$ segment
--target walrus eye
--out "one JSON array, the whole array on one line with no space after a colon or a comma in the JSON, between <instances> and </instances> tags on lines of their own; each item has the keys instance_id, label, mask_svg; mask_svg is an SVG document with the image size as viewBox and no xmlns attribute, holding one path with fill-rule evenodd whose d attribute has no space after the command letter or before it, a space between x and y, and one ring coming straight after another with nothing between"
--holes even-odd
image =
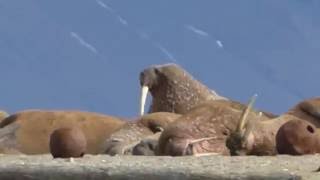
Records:
<instances>
[{"instance_id":1,"label":"walrus eye","mask_svg":"<svg viewBox=\"0 0 320 180\"><path fill-rule=\"evenodd\" d=\"M310 133L314 133L314 129L309 125L308 124L307 129Z\"/></svg>"}]
</instances>

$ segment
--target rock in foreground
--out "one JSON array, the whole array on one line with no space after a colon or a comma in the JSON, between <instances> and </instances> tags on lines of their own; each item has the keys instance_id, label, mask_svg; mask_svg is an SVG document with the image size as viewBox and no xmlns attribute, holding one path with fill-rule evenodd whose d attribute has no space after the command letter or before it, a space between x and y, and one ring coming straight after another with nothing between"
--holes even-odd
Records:
<instances>
[{"instance_id":1,"label":"rock in foreground","mask_svg":"<svg viewBox=\"0 0 320 180\"><path fill-rule=\"evenodd\" d=\"M131 156L112 157L107 155L85 156L84 158L71 160L69 159L57 159L53 160L51 156L47 155L26 156L24 155L0 155L0 180L23 180L34 180L38 179L53 180L71 180L75 179L79 180L134 179L166 180L189 179L276 179L320 179L320 173L316 172L320 165L320 155L296 156L292 156L258 157L254 156L238 157L214 156L200 157L153 157Z\"/></svg>"}]
</instances>

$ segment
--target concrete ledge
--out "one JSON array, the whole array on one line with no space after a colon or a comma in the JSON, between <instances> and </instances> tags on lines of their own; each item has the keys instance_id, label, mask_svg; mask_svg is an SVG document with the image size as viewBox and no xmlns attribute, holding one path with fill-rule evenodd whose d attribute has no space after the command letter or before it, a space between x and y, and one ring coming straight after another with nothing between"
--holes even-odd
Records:
<instances>
[{"instance_id":1,"label":"concrete ledge","mask_svg":"<svg viewBox=\"0 0 320 180\"><path fill-rule=\"evenodd\" d=\"M55 159L54 161L50 155L40 155L34 156L18 155L0 155L0 180L36 180L40 179L51 180L71 180L75 179L79 180L134 179L170 180L187 179L273 179L320 179L320 173L316 172L320 165L320 155L294 157L290 156L262 157L249 156L245 157L230 157L218 156L196 157L150 157L130 156L112 157L105 155L89 156L71 161L68 159Z\"/></svg>"}]
</instances>

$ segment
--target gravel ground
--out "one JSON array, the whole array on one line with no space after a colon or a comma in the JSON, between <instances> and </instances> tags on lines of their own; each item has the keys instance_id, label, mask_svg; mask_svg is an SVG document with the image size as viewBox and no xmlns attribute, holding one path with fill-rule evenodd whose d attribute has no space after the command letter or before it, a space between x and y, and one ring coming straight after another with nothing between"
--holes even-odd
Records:
<instances>
[{"instance_id":1,"label":"gravel ground","mask_svg":"<svg viewBox=\"0 0 320 180\"><path fill-rule=\"evenodd\" d=\"M54 161L50 155L36 155L32 156L20 155L0 155L0 180L37 180L41 179L52 180L69 180L74 179L81 180L132 179L156 179L162 180L193 179L230 179L320 179L320 173L316 172L320 165L320 155L312 155L295 157L293 156L281 156L259 157L254 156L238 157L216 156L194 157L164 157L120 156L113 157L106 155L87 155L83 158L77 159L55 159Z\"/></svg>"}]
</instances>

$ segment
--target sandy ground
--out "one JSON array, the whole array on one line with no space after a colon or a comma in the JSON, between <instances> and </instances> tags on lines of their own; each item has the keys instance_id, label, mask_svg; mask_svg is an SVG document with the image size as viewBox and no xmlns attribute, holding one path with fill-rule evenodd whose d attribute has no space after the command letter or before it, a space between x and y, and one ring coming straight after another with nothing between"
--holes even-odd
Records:
<instances>
[{"instance_id":1,"label":"sandy ground","mask_svg":"<svg viewBox=\"0 0 320 180\"><path fill-rule=\"evenodd\" d=\"M36 155L32 156L20 155L0 155L0 180L21 180L19 179L33 180L43 179L50 180L62 180L77 179L82 180L123 179L164 179L168 180L187 179L279 179L320 179L320 172L315 172L320 166L320 155L312 155L295 157L293 156L256 157L257 156L237 157L216 156L194 157L153 157L131 156L119 156L113 157L105 155L87 155L83 158L77 159L54 159L49 155Z\"/></svg>"}]
</instances>

